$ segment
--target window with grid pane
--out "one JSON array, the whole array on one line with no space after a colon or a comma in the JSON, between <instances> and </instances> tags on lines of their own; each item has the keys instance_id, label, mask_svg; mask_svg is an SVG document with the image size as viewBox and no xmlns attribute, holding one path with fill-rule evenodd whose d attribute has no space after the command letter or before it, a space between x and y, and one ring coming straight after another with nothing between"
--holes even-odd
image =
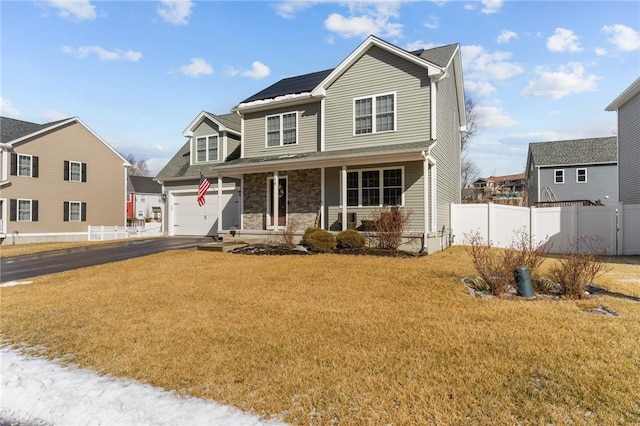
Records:
<instances>
[{"instance_id":1,"label":"window with grid pane","mask_svg":"<svg viewBox=\"0 0 640 426\"><path fill-rule=\"evenodd\" d=\"M210 136L207 141L208 145L208 156L207 160L210 161L214 161L218 160L218 137L216 136Z\"/></svg>"},{"instance_id":2,"label":"window with grid pane","mask_svg":"<svg viewBox=\"0 0 640 426\"><path fill-rule=\"evenodd\" d=\"M267 146L271 147L272 146L280 146L280 116L273 116L271 117L267 117Z\"/></svg>"},{"instance_id":3,"label":"window with grid pane","mask_svg":"<svg viewBox=\"0 0 640 426\"><path fill-rule=\"evenodd\" d=\"M401 169L388 169L384 170L383 185L383 205L398 205L402 204L402 173Z\"/></svg>"},{"instance_id":4,"label":"window with grid pane","mask_svg":"<svg viewBox=\"0 0 640 426\"><path fill-rule=\"evenodd\" d=\"M18 176L25 176L30 177L32 173L32 156L28 155L22 155L18 154Z\"/></svg>"},{"instance_id":5,"label":"window with grid pane","mask_svg":"<svg viewBox=\"0 0 640 426\"><path fill-rule=\"evenodd\" d=\"M354 99L354 134L357 135L391 131L395 131L395 93L388 93L362 98Z\"/></svg>"},{"instance_id":6,"label":"window with grid pane","mask_svg":"<svg viewBox=\"0 0 640 426\"><path fill-rule=\"evenodd\" d=\"M80 182L81 180L81 163L77 162L70 161L69 164L69 180L72 181Z\"/></svg>"},{"instance_id":7,"label":"window with grid pane","mask_svg":"<svg viewBox=\"0 0 640 426\"><path fill-rule=\"evenodd\" d=\"M32 204L31 200L18 200L18 221L31 221L31 210Z\"/></svg>"},{"instance_id":8,"label":"window with grid pane","mask_svg":"<svg viewBox=\"0 0 640 426\"><path fill-rule=\"evenodd\" d=\"M347 206L359 206L359 172L347 172Z\"/></svg>"},{"instance_id":9,"label":"window with grid pane","mask_svg":"<svg viewBox=\"0 0 640 426\"><path fill-rule=\"evenodd\" d=\"M362 206L376 206L380 205L380 173L377 169L372 171L362 171Z\"/></svg>"},{"instance_id":10,"label":"window with grid pane","mask_svg":"<svg viewBox=\"0 0 640 426\"><path fill-rule=\"evenodd\" d=\"M585 168L580 168L576 170L576 181L579 183L586 183L587 181L587 169Z\"/></svg>"},{"instance_id":11,"label":"window with grid pane","mask_svg":"<svg viewBox=\"0 0 640 426\"><path fill-rule=\"evenodd\" d=\"M266 143L267 147L274 147L286 145L293 145L297 144L297 112L288 113L270 116L266 117L267 135L267 139Z\"/></svg>"},{"instance_id":12,"label":"window with grid pane","mask_svg":"<svg viewBox=\"0 0 640 426\"><path fill-rule=\"evenodd\" d=\"M284 114L282 118L283 126L283 133L282 137L283 141L283 145L287 145L296 144L296 121L297 113L291 113L289 114Z\"/></svg>"},{"instance_id":13,"label":"window with grid pane","mask_svg":"<svg viewBox=\"0 0 640 426\"><path fill-rule=\"evenodd\" d=\"M372 122L373 122L372 111L372 98L367 98L365 99L359 99L355 101L355 134L363 134L372 133L373 129Z\"/></svg>"},{"instance_id":14,"label":"window with grid pane","mask_svg":"<svg viewBox=\"0 0 640 426\"><path fill-rule=\"evenodd\" d=\"M68 220L71 221L81 221L81 203L79 202L69 202L69 216Z\"/></svg>"},{"instance_id":15,"label":"window with grid pane","mask_svg":"<svg viewBox=\"0 0 640 426\"><path fill-rule=\"evenodd\" d=\"M196 143L196 150L197 154L196 161L198 162L202 162L206 161L206 156L207 152L206 145L206 137L198 137Z\"/></svg>"},{"instance_id":16,"label":"window with grid pane","mask_svg":"<svg viewBox=\"0 0 640 426\"><path fill-rule=\"evenodd\" d=\"M376 132L378 132L394 130L394 95L384 95L376 97Z\"/></svg>"}]
</instances>

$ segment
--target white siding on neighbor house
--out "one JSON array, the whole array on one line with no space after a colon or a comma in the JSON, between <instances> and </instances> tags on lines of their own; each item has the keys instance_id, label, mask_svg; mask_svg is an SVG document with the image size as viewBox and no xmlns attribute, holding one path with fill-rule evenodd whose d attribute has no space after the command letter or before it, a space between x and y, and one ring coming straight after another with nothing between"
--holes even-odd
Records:
<instances>
[{"instance_id":1,"label":"white siding on neighbor house","mask_svg":"<svg viewBox=\"0 0 640 426\"><path fill-rule=\"evenodd\" d=\"M428 141L430 137L430 88L426 70L378 47L373 47L347 70L328 88L325 103L326 124L325 129L325 147L327 151L423 141ZM354 99L364 97L390 93L395 92L396 131L358 135L354 135Z\"/></svg>"},{"instance_id":2,"label":"white siding on neighbor house","mask_svg":"<svg viewBox=\"0 0 640 426\"><path fill-rule=\"evenodd\" d=\"M249 113L244 116L244 133L243 137L244 149L244 157L247 158L267 156L273 156L293 154L315 152L319 150L320 137L319 139L320 103L318 102L270 110L265 112ZM270 116L276 114L287 114L288 113L297 112L297 144L269 147L266 146L266 116Z\"/></svg>"},{"instance_id":3,"label":"white siding on neighbor house","mask_svg":"<svg viewBox=\"0 0 640 426\"><path fill-rule=\"evenodd\" d=\"M619 179L619 193L620 201L627 203L640 203L640 94L636 94L633 98L623 105L618 111L618 157Z\"/></svg>"}]
</instances>

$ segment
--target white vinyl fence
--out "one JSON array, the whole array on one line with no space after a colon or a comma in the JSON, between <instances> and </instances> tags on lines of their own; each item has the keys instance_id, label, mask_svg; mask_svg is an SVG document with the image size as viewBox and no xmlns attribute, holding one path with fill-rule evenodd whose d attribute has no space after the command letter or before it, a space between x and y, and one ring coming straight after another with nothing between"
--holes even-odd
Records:
<instances>
[{"instance_id":1,"label":"white vinyl fence","mask_svg":"<svg viewBox=\"0 0 640 426\"><path fill-rule=\"evenodd\" d=\"M559 253L568 251L577 239L587 236L599 236L602 240L601 249L606 250L609 254L624 255L640 254L640 204L609 206L579 206L557 207L518 207L490 203L486 204L451 204L451 220L454 237L454 244L465 244L465 236L478 232L482 238L497 247L509 247L517 231L525 231L537 242L548 240L550 244L550 251Z\"/></svg>"},{"instance_id":2,"label":"white vinyl fence","mask_svg":"<svg viewBox=\"0 0 640 426\"><path fill-rule=\"evenodd\" d=\"M88 226L88 241L94 241L111 240L118 239L160 236L162 236L162 224L158 222L151 222L138 226L123 227L111 226Z\"/></svg>"}]
</instances>

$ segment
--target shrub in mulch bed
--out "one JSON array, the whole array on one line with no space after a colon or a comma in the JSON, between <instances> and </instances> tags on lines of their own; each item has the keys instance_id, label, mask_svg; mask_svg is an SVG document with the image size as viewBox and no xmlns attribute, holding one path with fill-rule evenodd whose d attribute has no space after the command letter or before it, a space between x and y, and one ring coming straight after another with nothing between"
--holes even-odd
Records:
<instances>
[{"instance_id":1,"label":"shrub in mulch bed","mask_svg":"<svg viewBox=\"0 0 640 426\"><path fill-rule=\"evenodd\" d=\"M297 246L292 248L284 245L254 244L232 250L231 253L254 255L312 255L318 254L302 246ZM422 256L422 254L402 251L397 251L374 248L365 247L361 248L335 248L330 253L351 255L376 256L402 258L416 258Z\"/></svg>"}]
</instances>

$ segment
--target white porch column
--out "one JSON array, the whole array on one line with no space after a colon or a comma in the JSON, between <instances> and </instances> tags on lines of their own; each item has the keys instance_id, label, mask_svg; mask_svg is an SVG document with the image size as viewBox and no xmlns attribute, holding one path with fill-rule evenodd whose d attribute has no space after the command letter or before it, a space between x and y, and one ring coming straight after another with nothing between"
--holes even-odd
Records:
<instances>
[{"instance_id":1,"label":"white porch column","mask_svg":"<svg viewBox=\"0 0 640 426\"><path fill-rule=\"evenodd\" d=\"M274 171L273 175L272 200L273 204L272 209L274 229L276 232L279 228L278 226L279 210L279 202L278 198L279 190L278 192L279 185L279 181L278 172Z\"/></svg>"},{"instance_id":2,"label":"white porch column","mask_svg":"<svg viewBox=\"0 0 640 426\"><path fill-rule=\"evenodd\" d=\"M429 163L428 158L425 154L423 157L423 207L424 215L423 219L424 233L424 242L425 248L427 241L427 235L430 231L429 204Z\"/></svg>"},{"instance_id":3,"label":"white porch column","mask_svg":"<svg viewBox=\"0 0 640 426\"><path fill-rule=\"evenodd\" d=\"M321 169L321 191L320 214L320 227L321 229L325 229L325 222L324 218L325 212L324 213L325 207L325 169L323 166Z\"/></svg>"},{"instance_id":4,"label":"white porch column","mask_svg":"<svg viewBox=\"0 0 640 426\"><path fill-rule=\"evenodd\" d=\"M341 189L341 199L342 213L341 211L342 219L341 230L347 230L347 169L346 164L342 166L340 183Z\"/></svg>"},{"instance_id":5,"label":"white porch column","mask_svg":"<svg viewBox=\"0 0 640 426\"><path fill-rule=\"evenodd\" d=\"M217 179L218 195L217 193L218 201L218 224L217 228L218 232L221 232L223 228L222 221L223 217L222 215L223 211L222 206L222 180L223 180L221 175L217 175Z\"/></svg>"}]
</instances>

